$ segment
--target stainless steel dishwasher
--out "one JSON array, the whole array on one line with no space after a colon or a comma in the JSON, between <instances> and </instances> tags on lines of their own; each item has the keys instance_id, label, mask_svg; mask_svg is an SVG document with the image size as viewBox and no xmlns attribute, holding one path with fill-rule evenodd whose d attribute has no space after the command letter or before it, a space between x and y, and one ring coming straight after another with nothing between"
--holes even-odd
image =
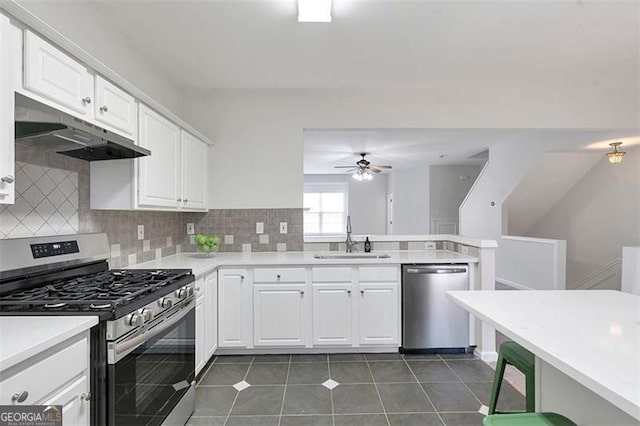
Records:
<instances>
[{"instance_id":1,"label":"stainless steel dishwasher","mask_svg":"<svg viewBox=\"0 0 640 426\"><path fill-rule=\"evenodd\" d=\"M467 290L469 286L469 273L467 264L412 264L402 266L402 346L401 351L406 352L418 351L431 352L463 352L469 345L469 314L446 297L446 290Z\"/></svg>"}]
</instances>

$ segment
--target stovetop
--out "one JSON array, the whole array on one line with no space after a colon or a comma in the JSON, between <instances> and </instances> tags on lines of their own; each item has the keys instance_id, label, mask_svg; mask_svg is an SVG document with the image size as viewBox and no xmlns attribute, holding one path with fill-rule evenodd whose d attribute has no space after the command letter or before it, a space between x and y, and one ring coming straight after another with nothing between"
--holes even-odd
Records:
<instances>
[{"instance_id":1,"label":"stovetop","mask_svg":"<svg viewBox=\"0 0 640 426\"><path fill-rule=\"evenodd\" d=\"M0 297L0 311L5 314L10 313L45 313L49 314L62 313L68 314L77 313L103 313L102 317L117 318L194 280L191 270L186 269L140 270L123 270L115 269L86 274L75 277L48 281L29 289L18 290Z\"/></svg>"}]
</instances>

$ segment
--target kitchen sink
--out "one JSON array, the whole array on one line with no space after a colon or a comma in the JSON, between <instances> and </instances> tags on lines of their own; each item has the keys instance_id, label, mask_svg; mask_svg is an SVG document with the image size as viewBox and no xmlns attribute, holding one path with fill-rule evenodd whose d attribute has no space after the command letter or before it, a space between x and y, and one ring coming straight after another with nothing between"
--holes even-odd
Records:
<instances>
[{"instance_id":1,"label":"kitchen sink","mask_svg":"<svg viewBox=\"0 0 640 426\"><path fill-rule=\"evenodd\" d=\"M358 252L354 253L318 253L314 255L314 258L319 259L382 259L389 258L390 255L383 253L363 253Z\"/></svg>"}]
</instances>

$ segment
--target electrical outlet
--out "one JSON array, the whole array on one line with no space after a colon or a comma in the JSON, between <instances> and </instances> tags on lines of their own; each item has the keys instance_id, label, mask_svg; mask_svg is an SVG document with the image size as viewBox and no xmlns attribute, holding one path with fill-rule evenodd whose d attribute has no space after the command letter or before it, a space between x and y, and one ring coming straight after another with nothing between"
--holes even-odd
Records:
<instances>
[{"instance_id":1,"label":"electrical outlet","mask_svg":"<svg viewBox=\"0 0 640 426\"><path fill-rule=\"evenodd\" d=\"M280 233L283 234L287 234L288 232L288 226L287 222L280 222Z\"/></svg>"},{"instance_id":2,"label":"electrical outlet","mask_svg":"<svg viewBox=\"0 0 640 426\"><path fill-rule=\"evenodd\" d=\"M435 250L436 248L436 243L434 242L425 242L425 249L428 250Z\"/></svg>"},{"instance_id":3,"label":"electrical outlet","mask_svg":"<svg viewBox=\"0 0 640 426\"><path fill-rule=\"evenodd\" d=\"M187 233L188 235L192 235L195 234L195 230L194 223L187 223L186 225L187 229Z\"/></svg>"},{"instance_id":4,"label":"electrical outlet","mask_svg":"<svg viewBox=\"0 0 640 426\"><path fill-rule=\"evenodd\" d=\"M263 234L264 232L264 223L262 222L256 222L256 234Z\"/></svg>"},{"instance_id":5,"label":"electrical outlet","mask_svg":"<svg viewBox=\"0 0 640 426\"><path fill-rule=\"evenodd\" d=\"M468 256L469 250L468 246L464 245L459 245L460 253Z\"/></svg>"},{"instance_id":6,"label":"electrical outlet","mask_svg":"<svg viewBox=\"0 0 640 426\"><path fill-rule=\"evenodd\" d=\"M189 235L189 238L190 244L194 245L196 244L195 239L195 235Z\"/></svg>"},{"instance_id":7,"label":"electrical outlet","mask_svg":"<svg viewBox=\"0 0 640 426\"><path fill-rule=\"evenodd\" d=\"M144 225L138 225L137 228L137 239L140 240L144 240Z\"/></svg>"}]
</instances>

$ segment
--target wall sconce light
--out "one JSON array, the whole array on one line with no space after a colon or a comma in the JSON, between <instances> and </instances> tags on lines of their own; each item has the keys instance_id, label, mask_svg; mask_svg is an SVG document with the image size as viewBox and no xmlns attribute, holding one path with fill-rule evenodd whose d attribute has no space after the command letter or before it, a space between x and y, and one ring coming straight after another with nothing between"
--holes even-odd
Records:
<instances>
[{"instance_id":1,"label":"wall sconce light","mask_svg":"<svg viewBox=\"0 0 640 426\"><path fill-rule=\"evenodd\" d=\"M608 161L612 164L617 164L621 162L625 152L618 149L622 144L622 142L616 142L608 144L611 146L611 151L606 154L607 158L608 156Z\"/></svg>"}]
</instances>

